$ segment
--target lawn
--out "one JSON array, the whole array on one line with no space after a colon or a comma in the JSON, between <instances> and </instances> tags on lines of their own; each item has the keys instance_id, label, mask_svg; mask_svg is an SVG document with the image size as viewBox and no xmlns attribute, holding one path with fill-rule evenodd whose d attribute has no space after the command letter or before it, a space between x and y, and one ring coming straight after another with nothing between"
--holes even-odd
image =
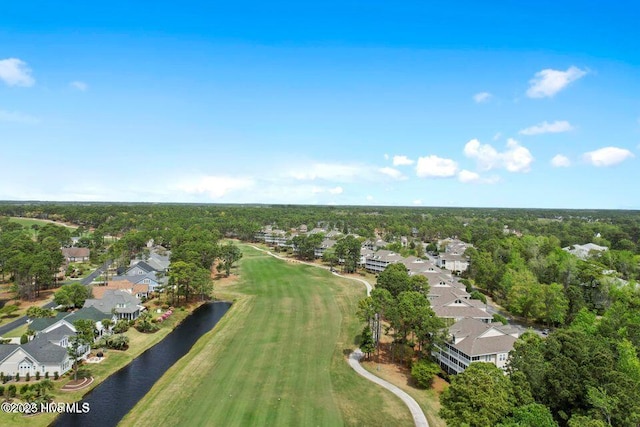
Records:
<instances>
[{"instance_id":1,"label":"lawn","mask_svg":"<svg viewBox=\"0 0 640 427\"><path fill-rule=\"evenodd\" d=\"M25 320L25 323L22 325L8 332L1 337L3 338L9 338L20 337L27 332L28 326L28 325Z\"/></svg>"},{"instance_id":2,"label":"lawn","mask_svg":"<svg viewBox=\"0 0 640 427\"><path fill-rule=\"evenodd\" d=\"M354 338L362 327L354 316L358 300L365 296L364 287L351 281L337 278L323 269L280 261L242 244L244 256L240 263L240 279L222 290L226 296L236 295L235 303L215 328L199 340L190 352L173 366L123 420L120 425L331 425L413 425L408 409L395 396L362 378L349 368L344 356L355 347Z\"/></svg>"},{"instance_id":3,"label":"lawn","mask_svg":"<svg viewBox=\"0 0 640 427\"><path fill-rule=\"evenodd\" d=\"M8 221L17 223L21 225L33 236L35 236L35 231L30 227L33 225L37 225L41 227L47 224L54 224L60 226L74 229L79 227L71 226L58 222L30 218L10 217Z\"/></svg>"}]
</instances>

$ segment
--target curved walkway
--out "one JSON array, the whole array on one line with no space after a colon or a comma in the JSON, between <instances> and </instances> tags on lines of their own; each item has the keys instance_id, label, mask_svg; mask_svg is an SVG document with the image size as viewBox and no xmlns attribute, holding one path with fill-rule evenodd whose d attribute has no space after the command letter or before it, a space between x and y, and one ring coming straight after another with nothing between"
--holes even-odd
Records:
<instances>
[{"instance_id":1,"label":"curved walkway","mask_svg":"<svg viewBox=\"0 0 640 427\"><path fill-rule=\"evenodd\" d=\"M422 410L417 402L409 395L398 387L376 376L363 368L360 364L360 359L364 356L360 349L357 349L349 355L348 363L358 374L390 391L401 399L408 407L413 417L416 427L428 427L429 425L427 420Z\"/></svg>"},{"instance_id":2,"label":"curved walkway","mask_svg":"<svg viewBox=\"0 0 640 427\"><path fill-rule=\"evenodd\" d=\"M360 359L364 356L360 349L357 349L349 355L348 362L351 367L360 375L369 380L385 388L400 398L408 407L412 415L416 427L429 427L428 421L418 403L409 395L398 387L376 376L363 368L360 364ZM334 275L344 278L358 281L364 284L367 289L367 295L370 295L372 288L370 283L363 279L346 276L333 272ZM290 259L274 254L267 250L251 245L252 248L266 253L276 258L286 261L293 261ZM330 269L327 267L307 262L295 260L297 262L321 268Z\"/></svg>"}]
</instances>

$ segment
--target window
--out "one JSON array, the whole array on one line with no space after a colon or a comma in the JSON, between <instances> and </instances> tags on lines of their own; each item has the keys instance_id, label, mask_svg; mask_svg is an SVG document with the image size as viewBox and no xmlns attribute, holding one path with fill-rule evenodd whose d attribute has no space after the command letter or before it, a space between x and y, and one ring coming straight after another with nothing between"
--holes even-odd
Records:
<instances>
[{"instance_id":1,"label":"window","mask_svg":"<svg viewBox=\"0 0 640 427\"><path fill-rule=\"evenodd\" d=\"M507 359L507 354L505 353L500 353L498 356L498 360L501 361L506 361Z\"/></svg>"}]
</instances>

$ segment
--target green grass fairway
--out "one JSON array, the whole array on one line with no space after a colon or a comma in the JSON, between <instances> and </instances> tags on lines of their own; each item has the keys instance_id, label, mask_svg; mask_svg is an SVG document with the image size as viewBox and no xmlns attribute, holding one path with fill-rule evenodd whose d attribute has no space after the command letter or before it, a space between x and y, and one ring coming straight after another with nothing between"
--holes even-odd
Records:
<instances>
[{"instance_id":1,"label":"green grass fairway","mask_svg":"<svg viewBox=\"0 0 640 427\"><path fill-rule=\"evenodd\" d=\"M408 409L393 395L357 375L345 362L345 353L355 347L353 341L361 327L354 315L357 303L365 294L364 287L347 280L336 278L324 270L299 264L286 263L243 245L244 256L240 264L241 280L225 290L240 295L230 310L212 332L203 336L189 353L172 367L124 419L120 425L153 426L209 426L338 426L343 425L400 426L413 424Z\"/></svg>"},{"instance_id":2,"label":"green grass fairway","mask_svg":"<svg viewBox=\"0 0 640 427\"><path fill-rule=\"evenodd\" d=\"M58 226L70 228L76 228L78 227L68 225L61 223L53 221L41 220L40 219L28 218L10 217L8 221L21 224L24 227L29 228L33 225L43 226L50 223Z\"/></svg>"}]
</instances>

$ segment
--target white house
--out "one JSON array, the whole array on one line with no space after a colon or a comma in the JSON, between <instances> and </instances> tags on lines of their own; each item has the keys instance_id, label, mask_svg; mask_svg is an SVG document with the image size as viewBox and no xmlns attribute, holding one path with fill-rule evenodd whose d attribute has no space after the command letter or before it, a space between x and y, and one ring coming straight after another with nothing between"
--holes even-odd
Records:
<instances>
[{"instance_id":1,"label":"white house","mask_svg":"<svg viewBox=\"0 0 640 427\"><path fill-rule=\"evenodd\" d=\"M43 378L47 372L52 376L56 371L60 376L72 368L73 361L68 354L69 339L75 334L75 329L63 321L59 321L55 326L50 328L47 332L40 332L30 341L24 344L18 345L5 344L0 346L0 371L7 375L14 376L18 373L23 379L28 372L30 376L35 376L38 371ZM82 354L81 358L86 358L90 350L90 346L83 346L78 350Z\"/></svg>"},{"instance_id":2,"label":"white house","mask_svg":"<svg viewBox=\"0 0 640 427\"><path fill-rule=\"evenodd\" d=\"M118 319L133 320L137 319L142 311L146 308L141 305L140 300L130 293L125 290L106 289L100 299L87 299L84 306L85 308L90 307L94 307L106 315L115 314Z\"/></svg>"},{"instance_id":3,"label":"white house","mask_svg":"<svg viewBox=\"0 0 640 427\"><path fill-rule=\"evenodd\" d=\"M432 355L448 373L459 373L463 371L473 362L483 362L492 363L501 369L505 369L509 353L512 349L518 337L518 331L513 327L499 323L488 324L471 318L466 318L457 322L449 328L449 339L441 346L435 346Z\"/></svg>"},{"instance_id":4,"label":"white house","mask_svg":"<svg viewBox=\"0 0 640 427\"><path fill-rule=\"evenodd\" d=\"M469 266L469 261L468 257L460 254L448 253L442 253L437 256L436 260L436 264L438 267L446 269L453 272L462 272L467 270Z\"/></svg>"},{"instance_id":5,"label":"white house","mask_svg":"<svg viewBox=\"0 0 640 427\"><path fill-rule=\"evenodd\" d=\"M402 256L398 254L391 251L385 250L379 250L371 256L365 260L365 269L372 273L377 274L385 270L388 265L395 263L402 262L403 258Z\"/></svg>"}]
</instances>

